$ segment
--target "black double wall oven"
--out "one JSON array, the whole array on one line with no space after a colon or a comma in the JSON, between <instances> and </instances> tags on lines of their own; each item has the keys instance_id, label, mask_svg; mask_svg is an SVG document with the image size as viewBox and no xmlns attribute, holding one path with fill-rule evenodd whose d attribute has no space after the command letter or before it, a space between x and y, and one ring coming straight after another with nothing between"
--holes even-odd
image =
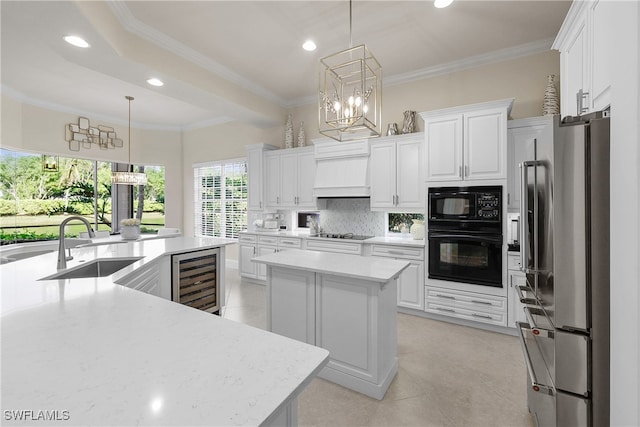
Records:
<instances>
[{"instance_id":1,"label":"black double wall oven","mask_svg":"<svg viewBox=\"0 0 640 427\"><path fill-rule=\"evenodd\" d=\"M473 186L471 187L450 187L430 188L428 192L428 243L429 247L428 274L429 278L497 287L502 287L502 186Z\"/></svg>"}]
</instances>

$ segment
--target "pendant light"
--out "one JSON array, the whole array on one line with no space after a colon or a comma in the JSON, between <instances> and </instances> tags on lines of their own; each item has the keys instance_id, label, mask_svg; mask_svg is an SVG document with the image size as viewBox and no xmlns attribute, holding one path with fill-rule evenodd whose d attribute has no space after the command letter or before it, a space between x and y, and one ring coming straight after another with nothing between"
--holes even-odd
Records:
<instances>
[{"instance_id":1,"label":"pendant light","mask_svg":"<svg viewBox=\"0 0 640 427\"><path fill-rule=\"evenodd\" d=\"M382 82L382 68L374 56L364 44L352 48L352 1L349 0L349 30L350 34L349 49L325 57L320 60L320 67L318 97L319 101L319 133L339 141L346 141L381 136L381 104Z\"/></svg>"},{"instance_id":2,"label":"pendant light","mask_svg":"<svg viewBox=\"0 0 640 427\"><path fill-rule=\"evenodd\" d=\"M147 179L146 174L133 172L133 167L131 164L131 155L130 157L131 149L131 101L135 99L131 96L124 96L128 100L129 108L128 147L128 171L120 171L112 172L111 180L112 184L133 185L147 185Z\"/></svg>"}]
</instances>

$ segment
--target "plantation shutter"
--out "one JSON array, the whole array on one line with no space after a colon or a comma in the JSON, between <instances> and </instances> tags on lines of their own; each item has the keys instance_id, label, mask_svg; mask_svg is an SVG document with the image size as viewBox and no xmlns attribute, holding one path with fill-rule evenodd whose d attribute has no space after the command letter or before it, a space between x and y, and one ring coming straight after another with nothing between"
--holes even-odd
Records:
<instances>
[{"instance_id":1,"label":"plantation shutter","mask_svg":"<svg viewBox=\"0 0 640 427\"><path fill-rule=\"evenodd\" d=\"M194 165L194 198L195 202L194 211L194 230L196 236L203 236L237 238L240 231L246 229L247 221L247 168L245 159L241 159Z\"/></svg>"}]
</instances>

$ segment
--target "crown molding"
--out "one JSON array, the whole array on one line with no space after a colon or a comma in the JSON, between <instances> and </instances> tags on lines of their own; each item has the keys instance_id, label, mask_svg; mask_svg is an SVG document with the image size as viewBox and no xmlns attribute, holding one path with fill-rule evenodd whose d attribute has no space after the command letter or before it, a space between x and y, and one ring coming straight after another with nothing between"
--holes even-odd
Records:
<instances>
[{"instance_id":1,"label":"crown molding","mask_svg":"<svg viewBox=\"0 0 640 427\"><path fill-rule=\"evenodd\" d=\"M586 10L594 3L589 1L573 1L558 33L552 45L551 49L556 50L562 50L562 48L572 36L580 26L576 26L586 12Z\"/></svg>"},{"instance_id":2,"label":"crown molding","mask_svg":"<svg viewBox=\"0 0 640 427\"><path fill-rule=\"evenodd\" d=\"M181 43L162 32L136 19L126 5L124 1L118 0L108 0L107 3L116 18L126 30L150 42L183 58L239 86L284 108L287 108L287 101L258 85L254 82L245 78L228 68L193 49Z\"/></svg>"},{"instance_id":3,"label":"crown molding","mask_svg":"<svg viewBox=\"0 0 640 427\"><path fill-rule=\"evenodd\" d=\"M425 120L434 117L449 115L459 114L471 111L495 109L500 109L504 108L509 117L515 98L508 98L506 99L484 102L441 109L417 113Z\"/></svg>"}]
</instances>

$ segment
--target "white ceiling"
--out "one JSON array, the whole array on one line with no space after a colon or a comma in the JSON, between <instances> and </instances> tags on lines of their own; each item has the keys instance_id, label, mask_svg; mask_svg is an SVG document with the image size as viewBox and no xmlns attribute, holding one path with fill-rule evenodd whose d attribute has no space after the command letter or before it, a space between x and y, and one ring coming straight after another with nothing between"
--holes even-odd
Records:
<instances>
[{"instance_id":1,"label":"white ceiling","mask_svg":"<svg viewBox=\"0 0 640 427\"><path fill-rule=\"evenodd\" d=\"M259 125L271 125L281 121L283 109L315 102L319 58L349 47L349 1L80 1L1 1L0 5L1 21L1 76L3 92L33 104L119 123L126 122L128 111L125 95L135 96L131 117L136 126L159 128L187 128L233 120L244 120ZM386 86L462 67L469 64L548 49L570 7L570 1L507 1L457 0L447 9L435 9L431 0L411 1L355 1L353 5L353 45L366 43L382 65ZM81 35L92 45L89 49L74 48L61 39L68 34ZM315 52L305 52L300 46L309 37L319 46ZM145 80L152 76L161 78L166 84L160 88L150 87Z\"/></svg>"}]
</instances>

